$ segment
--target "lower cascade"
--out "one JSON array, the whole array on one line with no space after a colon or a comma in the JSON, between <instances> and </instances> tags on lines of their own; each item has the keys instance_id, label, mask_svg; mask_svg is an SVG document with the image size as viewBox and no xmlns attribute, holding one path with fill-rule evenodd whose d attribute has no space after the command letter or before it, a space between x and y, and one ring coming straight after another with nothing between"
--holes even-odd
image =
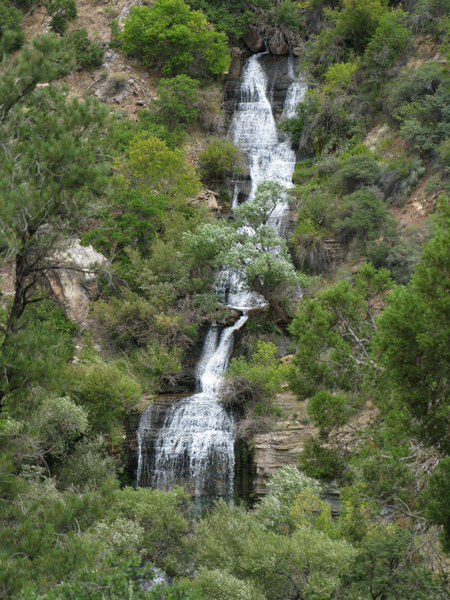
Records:
<instances>
[{"instance_id":1,"label":"lower cascade","mask_svg":"<svg viewBox=\"0 0 450 600\"><path fill-rule=\"evenodd\" d=\"M243 315L232 326L221 328L214 323L210 327L204 341L201 357L196 370L196 393L173 403L156 433L152 405L147 406L141 417L137 433L138 449L137 486L170 488L176 485L184 485L188 491L196 497L231 496L233 491L235 428L233 414L222 405L219 396L221 381L233 349L235 332L242 328L247 320L246 310L261 303L262 299L243 286L236 271L223 271L218 274L216 287L224 297L227 306L239 309ZM265 180L277 181L287 188L292 187L292 176L295 164L295 154L286 136L277 131L270 99L271 95L270 83L261 62L269 55L264 53L250 56L242 73L239 97L236 104L229 134L245 155L249 166L251 187L248 197L252 198L258 184ZM282 117L289 117L307 89L301 81L295 81L292 58L288 58L284 65L291 82L286 91ZM271 216L271 223L280 233L284 232L288 210L286 203L281 203ZM236 181L232 206L236 206L241 195L240 184Z\"/></svg>"}]
</instances>

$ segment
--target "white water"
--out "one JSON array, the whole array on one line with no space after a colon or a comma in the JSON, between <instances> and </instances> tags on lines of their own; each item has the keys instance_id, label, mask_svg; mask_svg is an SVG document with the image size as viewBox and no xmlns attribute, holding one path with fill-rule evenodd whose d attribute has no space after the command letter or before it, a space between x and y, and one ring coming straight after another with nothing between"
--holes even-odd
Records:
<instances>
[{"instance_id":1,"label":"white water","mask_svg":"<svg viewBox=\"0 0 450 600\"><path fill-rule=\"evenodd\" d=\"M197 393L172 406L168 411L155 443L151 482L152 487L168 488L178 483L184 484L197 496L231 495L233 490L235 429L232 415L225 410L218 396L218 391L233 348L234 333L244 325L247 319L245 309L264 303L264 299L250 290L241 289L238 272L219 273L215 288L221 292L227 305L239 308L244 314L234 325L225 328L219 333L218 325L212 325L206 335L201 358L197 367ZM295 164L295 154L287 137L278 132L268 97L267 78L260 64L261 54L252 56L247 62L242 76L241 91L230 129L230 134L237 146L241 148L247 157L251 180L251 192L249 198L253 197L258 184L266 180L277 181L287 188L292 187L292 175ZM145 459L145 436L151 426L151 409L147 407L142 416L138 431L138 463L137 484L141 482ZM293 81L288 90L282 116L290 116L306 89L303 84L294 80L293 66L291 61L288 66ZM288 210L287 203L282 203L272 213L270 223L282 234ZM234 193L236 205L239 191L237 185Z\"/></svg>"}]
</instances>

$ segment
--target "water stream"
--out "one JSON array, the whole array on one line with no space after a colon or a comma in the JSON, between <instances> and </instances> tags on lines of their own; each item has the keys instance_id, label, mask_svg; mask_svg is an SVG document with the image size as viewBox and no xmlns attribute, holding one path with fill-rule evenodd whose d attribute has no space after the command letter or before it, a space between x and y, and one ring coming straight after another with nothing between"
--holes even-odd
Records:
<instances>
[{"instance_id":1,"label":"water stream","mask_svg":"<svg viewBox=\"0 0 450 600\"><path fill-rule=\"evenodd\" d=\"M152 406L148 406L142 414L137 434L138 444L137 485L167 488L183 483L195 496L231 496L233 489L235 427L233 417L220 401L218 394L222 378L232 352L235 332L244 326L247 319L246 310L263 302L262 298L250 290L241 289L238 272L228 271L219 274L216 287L221 291L227 305L242 310L242 316L232 326L221 329L213 323L206 336L196 374L196 394L175 403L168 409L162 426L156 436L152 422ZM249 58L243 71L239 99L236 105L229 133L236 145L242 149L248 161L251 183L250 200L254 195L258 184L266 180L277 181L287 188L292 187L292 175L295 164L295 154L286 135L278 133L269 97L267 77L260 61L264 53ZM287 90L282 117L288 117L305 92L307 86L295 80L292 59L288 60L288 73L293 81ZM271 217L271 224L282 234L284 230L288 207L284 202L277 206ZM240 189L237 181L234 191L233 207L237 205Z\"/></svg>"}]
</instances>

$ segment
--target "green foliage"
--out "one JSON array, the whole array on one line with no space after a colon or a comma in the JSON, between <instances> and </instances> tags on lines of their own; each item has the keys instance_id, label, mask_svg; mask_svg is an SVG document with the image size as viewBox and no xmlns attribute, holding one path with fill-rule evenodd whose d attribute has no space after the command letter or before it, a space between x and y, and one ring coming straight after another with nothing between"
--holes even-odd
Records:
<instances>
[{"instance_id":1,"label":"green foliage","mask_svg":"<svg viewBox=\"0 0 450 600\"><path fill-rule=\"evenodd\" d=\"M375 527L370 531L362 543L359 553L354 562L350 577L355 582L352 587L355 591L355 598L361 593L372 599L379 597L393 600L400 597L408 597L420 600L428 598L429 590L428 583L419 569L410 570L409 561L406 559L411 542L411 535L409 531L393 525Z\"/></svg>"},{"instance_id":2,"label":"green foliage","mask_svg":"<svg viewBox=\"0 0 450 600\"><path fill-rule=\"evenodd\" d=\"M333 395L323 389L314 395L308 402L308 412L314 423L319 429L319 435L321 439L326 439L332 429L344 425L348 420L350 413L346 398L339 395Z\"/></svg>"},{"instance_id":3,"label":"green foliage","mask_svg":"<svg viewBox=\"0 0 450 600\"><path fill-rule=\"evenodd\" d=\"M72 367L69 372L71 379L70 392L72 397L88 411L90 423L94 431L109 432L118 419L122 417L125 410L137 402L142 393L142 389L138 383L122 372L118 366L111 363L107 364L97 361L90 364L79 364Z\"/></svg>"},{"instance_id":4,"label":"green foliage","mask_svg":"<svg viewBox=\"0 0 450 600\"><path fill-rule=\"evenodd\" d=\"M87 432L88 428L88 417L86 412L81 406L77 406L70 398L66 397L60 398L48 398L43 401L38 410L35 417L40 430L39 433L44 454L49 454L56 458L60 458L67 454L75 440Z\"/></svg>"},{"instance_id":5,"label":"green foliage","mask_svg":"<svg viewBox=\"0 0 450 600\"><path fill-rule=\"evenodd\" d=\"M51 30L62 35L67 31L69 21L73 21L77 16L76 0L46 0L45 4L49 13L52 17L50 24Z\"/></svg>"},{"instance_id":6,"label":"green foliage","mask_svg":"<svg viewBox=\"0 0 450 600\"><path fill-rule=\"evenodd\" d=\"M270 6L270 0L254 0L250 6L245 0L191 0L189 3L192 9L201 10L207 17L209 22L213 23L218 30L224 32L233 39L238 40L247 30L255 18L257 12Z\"/></svg>"},{"instance_id":7,"label":"green foliage","mask_svg":"<svg viewBox=\"0 0 450 600\"><path fill-rule=\"evenodd\" d=\"M449 274L448 256L449 224L448 199L442 199L438 227L434 238L426 245L421 259L407 288L397 287L390 296L388 305L378 320L376 343L376 353L380 361L386 368L395 395L406 408L414 419L413 427L426 442L448 450L449 446L447 422L448 416L448 380L446 372L449 358L448 353L449 344L447 319L449 312L448 300Z\"/></svg>"},{"instance_id":8,"label":"green foliage","mask_svg":"<svg viewBox=\"0 0 450 600\"><path fill-rule=\"evenodd\" d=\"M384 203L375 192L365 188L363 188L344 198L344 212L342 217L335 225L339 239L345 243L354 240L364 243L377 237L384 228L388 225L391 220L389 213Z\"/></svg>"},{"instance_id":9,"label":"green foliage","mask_svg":"<svg viewBox=\"0 0 450 600\"><path fill-rule=\"evenodd\" d=\"M316 597L324 600L331 597L338 587L341 574L345 572L354 554L350 546L346 542L332 540L325 534L307 526L298 526L290 536L265 527L256 515L238 507L219 502L211 513L200 522L191 543L196 563L209 570L219 569L224 570L235 577L252 583L256 590L260 589L268 600L274 600L280 597ZM275 569L267 565L277 565Z\"/></svg>"},{"instance_id":10,"label":"green foliage","mask_svg":"<svg viewBox=\"0 0 450 600\"><path fill-rule=\"evenodd\" d=\"M305 474L311 477L327 481L348 479L347 462L345 458L334 449L322 446L319 441L312 437L306 439L299 460L300 467Z\"/></svg>"},{"instance_id":11,"label":"green foliage","mask_svg":"<svg viewBox=\"0 0 450 600\"><path fill-rule=\"evenodd\" d=\"M156 0L151 7L133 7L124 25L123 42L123 49L126 53L141 58L145 66L161 68L164 75L188 73L193 76L221 78L229 64L229 57L225 34L210 29L202 12L192 10L181 0Z\"/></svg>"},{"instance_id":12,"label":"green foliage","mask_svg":"<svg viewBox=\"0 0 450 600\"><path fill-rule=\"evenodd\" d=\"M450 489L450 457L447 456L441 461L429 480L427 486L425 493L426 509L427 518L430 522L443 527L440 537L443 550L448 553L450 552L450 512L448 500Z\"/></svg>"},{"instance_id":13,"label":"green foliage","mask_svg":"<svg viewBox=\"0 0 450 600\"><path fill-rule=\"evenodd\" d=\"M199 155L199 164L202 177L207 183L216 184L225 180L225 178L230 177L236 173L242 172L244 167L244 161L241 151L237 148L233 142L228 139L218 138L213 138Z\"/></svg>"},{"instance_id":14,"label":"green foliage","mask_svg":"<svg viewBox=\"0 0 450 600\"><path fill-rule=\"evenodd\" d=\"M371 264L360 267L353 286L349 281L344 280L325 288L318 293L316 298L305 298L299 305L297 314L289 328L298 349L292 362L291 377L291 385L300 398L313 395L323 387L332 393L341 390L348 392L360 390L367 375L373 376L373 367L368 354L368 342L374 334L373 315L373 301L378 294L384 295L391 284L387 270L377 271Z\"/></svg>"},{"instance_id":15,"label":"green foliage","mask_svg":"<svg viewBox=\"0 0 450 600\"><path fill-rule=\"evenodd\" d=\"M266 597L251 583L233 576L226 571L218 569L209 570L201 569L194 579L194 583L205 596L217 600L265 600Z\"/></svg>"},{"instance_id":16,"label":"green foliage","mask_svg":"<svg viewBox=\"0 0 450 600\"><path fill-rule=\"evenodd\" d=\"M100 67L103 63L104 51L100 43L91 41L88 36L87 30L83 28L72 31L68 37L68 44L73 47L76 61L79 66L84 69L91 69Z\"/></svg>"},{"instance_id":17,"label":"green foliage","mask_svg":"<svg viewBox=\"0 0 450 600\"><path fill-rule=\"evenodd\" d=\"M124 488L116 493L113 510L109 514L106 522L114 532L113 524L118 519L125 520L123 541L118 540L118 542L127 544L136 540L136 546L144 556L153 560L159 565L170 571L177 567L173 555L179 548L182 537L187 533L189 526L186 516L188 497L182 488L175 488L170 491L155 490L146 488ZM136 524L136 529L131 529L131 540L126 541L127 536L126 531L130 531L130 523Z\"/></svg>"},{"instance_id":18,"label":"green foliage","mask_svg":"<svg viewBox=\"0 0 450 600\"><path fill-rule=\"evenodd\" d=\"M41 387L59 394L64 378L64 368L66 364L73 356L72 336L77 332L78 328L65 317L61 308L56 308L52 303L45 301L40 305L36 304L29 307L29 311L22 315L18 323L19 327L2 349L0 360L2 370L8 372L8 380L4 381L2 389L18 399L25 399L32 390ZM15 403L15 410L21 410Z\"/></svg>"},{"instance_id":19,"label":"green foliage","mask_svg":"<svg viewBox=\"0 0 450 600\"><path fill-rule=\"evenodd\" d=\"M199 96L198 81L186 75L178 75L171 79L161 79L157 89L158 99L151 104L151 111L154 115L156 122L162 123L168 127L170 131L176 130L180 126L184 127L195 122L198 115L197 101Z\"/></svg>"},{"instance_id":20,"label":"green foliage","mask_svg":"<svg viewBox=\"0 0 450 600\"><path fill-rule=\"evenodd\" d=\"M325 83L327 88L331 91L349 87L351 83L358 66L357 62L349 61L351 62L337 63L329 66L325 74Z\"/></svg>"},{"instance_id":21,"label":"green foliage","mask_svg":"<svg viewBox=\"0 0 450 600\"><path fill-rule=\"evenodd\" d=\"M372 185L378 182L381 174L381 170L375 158L370 154L366 153L348 157L339 171L339 176L341 177L344 190L347 194L351 193L362 187Z\"/></svg>"},{"instance_id":22,"label":"green foliage","mask_svg":"<svg viewBox=\"0 0 450 600\"><path fill-rule=\"evenodd\" d=\"M319 154L326 150L331 151L335 150L340 142L351 135L353 126L346 106L348 99L344 94L329 94L324 91L313 89L307 92L303 101L296 108L297 113L295 117L285 120L282 124L282 129L287 132L300 149L310 154Z\"/></svg>"},{"instance_id":23,"label":"green foliage","mask_svg":"<svg viewBox=\"0 0 450 600\"><path fill-rule=\"evenodd\" d=\"M0 53L2 56L16 50L22 46L24 39L24 35L21 28L22 13L8 0L0 0Z\"/></svg>"},{"instance_id":24,"label":"green foliage","mask_svg":"<svg viewBox=\"0 0 450 600\"><path fill-rule=\"evenodd\" d=\"M289 293L297 287L298 279L288 255L285 242L267 221L278 203L284 198L285 190L281 185L275 182L266 181L259 185L253 200L245 203L235 210L236 220L231 226L223 223L206 224L198 228L195 233L186 235L186 244L196 261L213 260L217 266L239 269L243 273L247 287L261 293L266 299L280 320L286 320L286 310L282 305ZM274 248L278 249L277 253L272 252Z\"/></svg>"},{"instance_id":25,"label":"green foliage","mask_svg":"<svg viewBox=\"0 0 450 600\"><path fill-rule=\"evenodd\" d=\"M232 358L226 374L230 379L227 383L231 388L228 395L235 393L234 401L244 405L247 411L257 414L269 414L273 410L272 402L277 392L281 391L281 386L287 375L287 368L276 357L277 347L272 343L259 340L255 351L248 360L244 358Z\"/></svg>"},{"instance_id":26,"label":"green foliage","mask_svg":"<svg viewBox=\"0 0 450 600\"><path fill-rule=\"evenodd\" d=\"M382 15L379 21L378 26L365 51L364 60L370 72L374 75L376 80L381 81L386 79L390 71L399 60L405 57L411 46L412 42L412 32L406 27L407 18L407 14L399 9Z\"/></svg>"},{"instance_id":27,"label":"green foliage","mask_svg":"<svg viewBox=\"0 0 450 600\"><path fill-rule=\"evenodd\" d=\"M450 85L441 64L430 62L422 65L416 69L410 69L399 80L393 88L390 103L393 117L400 126L400 130L412 149L423 155L429 154L435 151L439 144L450 135L450 117L448 108L450 104Z\"/></svg>"},{"instance_id":28,"label":"green foliage","mask_svg":"<svg viewBox=\"0 0 450 600\"><path fill-rule=\"evenodd\" d=\"M337 32L342 36L345 43L358 52L362 52L370 41L378 26L380 18L385 10L384 3L380 0L369 0L365 3L358 0L343 0L343 9L339 16L337 27Z\"/></svg>"},{"instance_id":29,"label":"green foliage","mask_svg":"<svg viewBox=\"0 0 450 600\"><path fill-rule=\"evenodd\" d=\"M132 140L127 153L127 159L118 161L118 168L122 176L142 195L155 195L155 191L174 199L184 199L194 196L200 191L201 185L193 167L188 163L182 150L170 150L161 139L141 133Z\"/></svg>"}]
</instances>

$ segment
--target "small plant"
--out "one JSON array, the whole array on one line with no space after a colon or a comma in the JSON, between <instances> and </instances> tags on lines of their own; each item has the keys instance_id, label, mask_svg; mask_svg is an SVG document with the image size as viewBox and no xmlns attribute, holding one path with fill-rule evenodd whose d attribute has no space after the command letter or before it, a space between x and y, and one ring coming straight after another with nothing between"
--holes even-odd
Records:
<instances>
[{"instance_id":1,"label":"small plant","mask_svg":"<svg viewBox=\"0 0 450 600\"><path fill-rule=\"evenodd\" d=\"M53 31L62 35L66 32L69 21L73 21L77 16L76 0L47 0L46 5L48 11L52 18L50 22L50 26Z\"/></svg>"},{"instance_id":2,"label":"small plant","mask_svg":"<svg viewBox=\"0 0 450 600\"><path fill-rule=\"evenodd\" d=\"M73 47L77 64L84 69L91 69L99 67L102 65L104 54L104 50L99 42L93 42L88 38L88 34L85 28L84 28L73 31L69 36L69 44Z\"/></svg>"}]
</instances>

